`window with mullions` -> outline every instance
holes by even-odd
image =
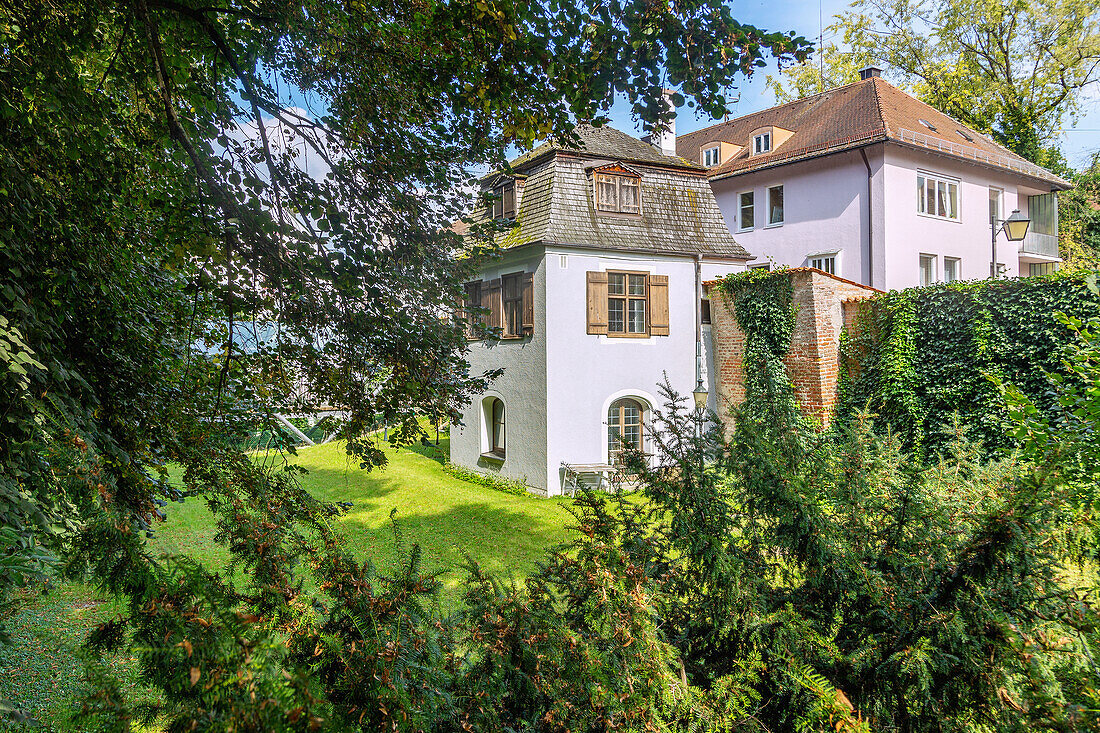
[[[505,409],[503,401],[499,399],[493,399],[491,406],[491,441],[490,452],[501,457],[505,455],[506,440],[505,431]]]
[[[821,255],[810,258],[810,267],[817,269],[832,275],[836,275],[836,254]]]
[[[619,463],[624,451],[633,450],[643,450],[642,434],[644,409],[640,402],[633,399],[621,399],[616,401],[610,406],[607,419],[608,429],[608,457],[614,463]]]
[[[750,230],[754,228],[755,220],[754,191],[739,192],[739,230]]]
[[[595,174],[597,210],[603,212],[636,214],[640,213],[640,179],[635,176],[603,174]]]
[[[713,167],[719,165],[721,161],[721,149],[719,145],[705,149],[703,152],[703,165],[707,167]]]
[[[643,273],[608,272],[608,335],[643,336],[648,334],[647,321],[648,299],[647,275]]]
[[[918,199],[918,212],[924,215],[953,220],[959,220],[959,185],[957,180],[952,180],[919,173],[917,177]]]

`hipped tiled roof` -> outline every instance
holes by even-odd
[[[524,168],[547,155],[554,152],[574,153],[594,158],[607,158],[615,160],[645,163],[688,169],[703,170],[701,166],[691,160],[665,155],[651,144],[608,126],[594,127],[590,125],[579,125],[575,130],[580,140],[580,147],[575,148],[556,140],[550,140],[510,162],[513,169],[521,172]]]
[[[1011,171],[1060,189],[1071,188],[1068,181],[1024,159],[985,136],[905,93],[878,77],[871,78],[705,128],[677,138],[677,152],[681,156],[697,161],[700,147],[713,142],[728,142],[743,148],[738,154],[709,171],[714,180],[880,142],[889,142],[909,147],[924,149],[971,162]],[[769,154],[749,155],[754,131],[769,125],[789,130],[794,133]],[[934,131],[923,124],[922,119],[932,124]]]

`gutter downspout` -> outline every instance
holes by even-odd
[[[695,327],[696,349],[696,386],[702,381],[702,349],[701,326],[701,254],[696,254],[694,263],[695,285]]]
[[[873,224],[873,175],[866,151],[866,147],[860,147],[860,153],[867,171],[867,193],[868,201],[867,224],[867,249],[868,277],[867,283],[870,287],[874,287],[874,269],[873,236],[874,231]]]

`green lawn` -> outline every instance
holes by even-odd
[[[347,457],[342,444],[333,443],[301,449],[295,461],[309,470],[302,483],[319,498],[354,504],[341,523],[352,547],[384,570],[392,567],[397,551],[389,512],[396,508],[398,530],[406,547],[418,542],[424,550],[425,569],[444,569],[444,606],[452,608],[458,603],[462,573],[459,567],[467,553],[492,573],[519,578],[529,573],[547,548],[569,539],[572,517],[566,510],[570,499],[545,499],[510,494],[457,479],[444,472],[440,461],[448,446],[444,437],[438,454],[433,449],[387,450],[390,463],[383,471],[365,472]],[[5,623],[15,644],[0,648],[0,701],[13,702],[52,728],[66,729],[67,711],[80,687],[80,668],[72,653],[95,624],[119,612],[112,602],[88,587],[66,584],[47,595],[30,599],[27,606]],[[228,555],[212,542],[213,530],[208,509],[200,499],[169,506],[167,521],[157,528],[153,546],[165,552],[192,554],[212,564],[223,563]],[[127,673],[134,695],[149,694],[142,691],[131,659],[125,655],[112,662]]]
[[[548,547],[567,540],[573,519],[565,508],[572,499],[543,499],[533,496],[518,496],[457,479],[444,472],[440,460],[447,450],[447,439],[442,437],[440,448],[387,449],[389,464],[384,470],[368,472],[358,468],[358,462],[348,457],[341,442],[302,448],[294,461],[309,471],[302,483],[316,496],[324,500],[352,502],[353,506],[341,525],[352,546],[382,569],[392,567],[396,556],[394,530],[389,515],[394,508],[401,541],[408,547],[417,542],[424,550],[425,569],[445,569],[445,602],[454,603],[462,574],[458,568],[467,553],[488,570],[499,575],[521,577],[527,574]],[[212,543],[213,530],[206,507],[200,500],[189,500],[182,505],[170,506],[168,520],[157,529],[156,545],[171,553],[190,553],[211,561],[224,561],[226,554]]]

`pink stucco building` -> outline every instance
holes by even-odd
[[[861,81],[680,136],[676,141],[677,155],[707,167],[717,202],[737,242],[758,258],[750,266],[812,267],[879,289],[897,289],[937,282],[990,277],[993,250],[991,219],[1004,220],[1017,208],[1032,220],[1028,234],[1023,242],[1009,242],[1001,232],[995,245],[998,276],[1036,275],[1058,265],[1056,192],[1070,188],[1069,182],[1023,159],[984,136],[886,83],[875,68],[862,71]]]

